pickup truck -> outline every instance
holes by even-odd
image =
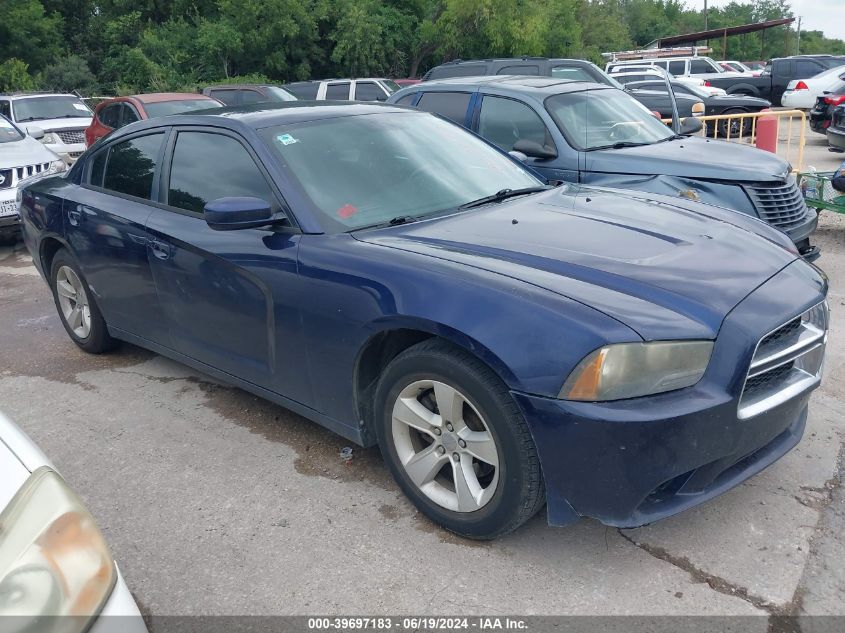
[[[790,81],[812,77],[826,70],[841,65],[845,65],[845,56],[820,55],[818,56],[797,56],[773,59],[767,62],[765,69],[759,77],[717,77],[709,79],[711,85],[723,89],[729,94],[737,94],[757,97],[769,100],[775,105],[781,105],[781,99]]]

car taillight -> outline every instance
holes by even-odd
[[[836,95],[832,96],[824,97],[824,103],[831,105],[838,105],[845,104],[845,95]]]
[[[709,80],[705,80],[704,82],[704,86],[707,87],[711,87],[712,85],[710,81]]]
[[[805,82],[801,81],[799,81],[796,86],[794,90],[809,90],[809,88]]]

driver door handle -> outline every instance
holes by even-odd
[[[172,247],[167,243],[155,238],[149,238],[148,243],[155,257],[162,260],[166,260],[169,259],[172,253]]]

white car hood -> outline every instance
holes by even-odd
[[[46,147],[39,141],[27,135],[25,138],[19,141],[0,143],[0,169],[5,169],[41,163],[47,163],[60,159],[57,155]]]
[[[72,129],[83,129],[89,127],[92,121],[92,116],[87,117],[67,118],[30,121],[18,123],[18,127],[36,127],[40,128],[46,132],[57,130]]]

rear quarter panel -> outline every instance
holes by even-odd
[[[50,271],[44,268],[44,252],[47,241],[53,239],[66,246],[63,209],[64,199],[71,188],[76,186],[65,177],[56,176],[37,181],[23,188],[21,203],[21,219],[24,242],[32,257],[34,263],[46,280]]]

